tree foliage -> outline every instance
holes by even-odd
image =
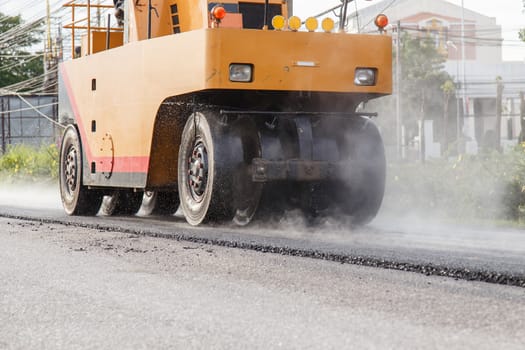
[[[446,60],[445,56],[437,50],[434,40],[428,36],[420,37],[412,36],[408,33],[404,33],[401,40],[401,48],[400,55],[402,67],[401,72],[401,92],[407,101],[404,111],[408,120],[418,120],[429,119],[426,114],[434,109],[441,110],[443,95],[441,92],[441,87],[450,77],[444,70],[443,64]]]
[[[30,51],[32,46],[42,40],[42,31],[35,27],[22,29],[21,26],[23,22],[20,15],[16,16],[8,16],[0,13],[0,87],[6,86],[26,80],[43,74],[43,63],[42,56]]]
[[[400,84],[402,121],[407,131],[407,137],[412,137],[418,134],[418,121],[427,120],[433,120],[437,122],[436,127],[443,124],[443,107],[449,91],[444,91],[443,87],[447,81],[453,81],[452,77],[444,70],[445,54],[439,51],[434,40],[424,33],[413,35],[405,32],[401,34],[400,51],[400,63],[401,69]],[[379,124],[386,130],[395,130],[395,95],[372,102],[372,107],[380,112]],[[394,135],[386,135],[386,142],[395,143]],[[393,73],[398,69],[394,66]],[[395,59],[396,52],[393,55]]]

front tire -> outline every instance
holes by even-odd
[[[83,156],[81,142],[77,130],[74,126],[70,125],[66,129],[63,136],[60,152],[59,177],[59,184],[62,203],[65,211],[69,215],[96,215],[100,207],[102,200],[102,194],[96,190],[91,190],[83,185]]]

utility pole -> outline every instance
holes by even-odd
[[[46,0],[46,39],[44,51],[44,74],[45,72],[44,79],[44,84],[43,89],[47,92],[52,89],[52,87],[54,80],[54,74],[52,74],[53,51],[52,47],[51,28],[51,20],[50,5],[49,0]]]
[[[496,81],[497,85],[496,109],[496,114],[495,137],[495,146],[497,151],[501,153],[502,152],[501,143],[501,136],[502,110],[502,97],[504,86],[501,77],[497,77]]]
[[[43,92],[50,93],[57,93],[57,84],[58,76],[57,69],[59,60],[62,58],[62,41],[61,34],[58,32],[58,37],[53,40],[52,35],[52,27],[51,29],[52,21],[49,0],[46,0],[46,36],[43,60],[44,60],[44,74]]]
[[[460,116],[460,103],[459,103],[461,80],[460,81],[459,60],[459,51],[457,47],[454,42],[450,40],[446,42],[447,47],[452,47],[455,51],[456,55],[456,75],[454,79],[456,104],[456,147],[458,156],[461,152],[461,139]]]
[[[521,143],[525,142],[525,94],[522,90],[519,95],[520,95],[520,123],[521,129],[519,139],[519,143]]]
[[[401,26],[401,22],[397,20],[396,33],[397,31],[396,42],[396,70],[395,74],[396,94],[396,133],[397,151],[398,159],[403,159],[403,151],[402,130],[401,107],[401,84],[400,86],[401,78],[400,53],[401,44],[400,46],[401,35],[400,30]]]
[[[468,106],[466,99],[466,91],[467,87],[466,82],[466,65],[465,58],[466,60],[465,39],[465,19],[464,4],[464,0],[461,0],[461,35],[462,57],[462,80],[462,87],[463,107],[463,111],[464,111],[463,115],[464,119],[467,116]]]

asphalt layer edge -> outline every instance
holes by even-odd
[[[125,228],[111,225],[80,223],[61,219],[40,218],[34,217],[0,213],[0,217],[19,220],[62,225],[116,232],[152,237],[163,238],[195,243],[254,251],[258,252],[308,258],[340,263],[418,273],[428,276],[437,276],[469,281],[476,281],[525,288],[525,275],[517,275],[492,271],[485,269],[470,269],[452,268],[445,266],[433,264],[419,264],[367,256],[323,252],[313,249],[300,249],[282,246],[241,242],[232,240],[216,239],[199,237],[189,234],[182,234],[155,232],[154,230],[144,230]]]

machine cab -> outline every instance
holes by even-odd
[[[208,0],[204,2],[199,0],[115,0],[95,3],[91,0],[85,1],[71,0],[63,6],[71,8],[72,21],[64,27],[71,29],[75,44],[72,49],[72,57],[78,57],[88,55],[120,46],[132,42],[169,35],[177,34],[200,29],[217,27],[247,29],[261,29],[266,28],[273,29],[270,19],[277,15],[287,17],[291,3],[287,1],[277,0],[269,0],[268,12],[265,12],[265,0],[252,0],[248,1],[228,0],[219,2],[215,0]],[[104,11],[109,13],[104,25],[93,25],[93,19]],[[219,11],[213,11],[220,7]]]

